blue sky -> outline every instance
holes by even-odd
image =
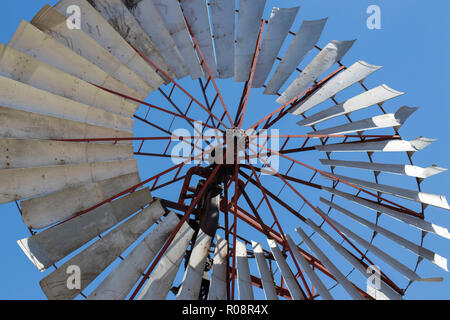
[[[369,89],[384,83],[407,94],[385,105],[388,112],[394,112],[402,105],[421,107],[407,122],[400,132],[407,141],[422,136],[437,139],[435,143],[414,156],[414,162],[422,167],[436,164],[444,168],[450,168],[450,152],[448,146],[450,139],[449,123],[450,81],[450,41],[448,15],[450,11],[450,2],[441,0],[427,1],[421,0],[373,1],[359,0],[334,0],[308,1],[268,0],[265,15],[267,19],[272,6],[286,7],[301,6],[299,14],[291,30],[297,31],[303,19],[312,20],[328,17],[328,21],[318,45],[322,47],[332,40],[358,40],[342,61],[348,66],[360,59],[384,67],[365,81]],[[0,205],[0,238],[2,257],[0,268],[0,299],[45,299],[38,283],[49,271],[40,273],[28,260],[16,244],[16,240],[29,236],[14,204]],[[29,21],[46,3],[53,4],[57,1],[20,0],[3,3],[0,22],[0,41],[7,44],[22,19]],[[450,299],[450,275],[429,262],[423,261],[417,272],[425,277],[444,277],[443,283],[416,283],[410,287],[406,297],[410,299]],[[263,96],[259,88],[251,92],[244,128],[278,107],[271,96]],[[218,84],[233,115],[243,86],[230,80],[218,80]],[[444,173],[425,180],[422,185],[423,190],[432,193],[447,195],[450,185],[449,173]],[[173,165],[168,161],[138,158],[142,180],[162,170]],[[366,8],[373,3],[381,7],[382,30],[369,30],[366,26]],[[449,259],[450,255],[448,240],[430,235],[425,238],[424,246]],[[450,227],[449,212],[429,206],[426,211],[427,219],[438,225]],[[383,239],[376,240],[375,244],[383,248],[392,248],[392,253],[410,267],[414,267],[415,259]],[[288,116],[278,127],[283,134],[300,134],[308,132],[295,125],[297,118]],[[309,232],[308,228],[288,215],[282,214],[282,209],[274,206],[287,233],[293,234],[293,227],[300,226]],[[419,239],[419,233],[406,228],[391,220],[382,218],[383,225],[402,232],[415,242]],[[297,155],[297,159],[320,168],[319,158],[324,158],[317,152]],[[401,178],[381,175],[381,183],[395,183],[399,186],[414,188],[414,184]],[[260,235],[242,225],[238,228],[249,238],[263,242],[263,247],[269,249]],[[141,124],[136,124],[135,136],[149,136],[157,134]],[[319,197],[324,195],[300,186],[299,189],[317,205]],[[267,177],[263,180],[266,187],[278,193],[280,185],[275,178]],[[408,282],[386,266],[379,264],[403,288]],[[180,82],[200,99],[197,83],[185,79]],[[293,206],[302,206],[292,193],[285,189],[279,197],[290,200]],[[168,105],[155,91],[147,100],[158,105]],[[176,189],[169,188],[153,195],[174,199],[173,195]],[[339,259],[319,237],[314,236],[320,246],[333,258]],[[169,120],[156,113],[150,115],[154,121],[167,125]],[[346,93],[337,96],[338,101],[361,92],[350,88]],[[312,173],[298,168],[293,172],[306,180]],[[346,298],[346,294],[338,287],[331,292],[337,298]],[[320,223],[310,208],[305,208],[302,213]],[[390,155],[398,164],[406,161],[405,155]],[[262,206],[262,214],[271,225],[270,215],[266,207]],[[206,119],[204,113],[194,110],[190,116]],[[374,114],[368,111],[354,116],[361,119]],[[405,201],[401,203],[418,210],[418,204]],[[355,276],[351,279],[363,287],[362,277]],[[181,106],[186,100],[179,92],[176,96]],[[354,226],[357,232],[368,236],[367,230]],[[259,203],[260,196],[252,189],[251,196]],[[309,55],[299,67],[303,68],[314,55]],[[181,122],[175,122],[173,128],[186,127]],[[387,162],[392,159],[380,155],[378,160]],[[350,271],[351,267],[342,262],[344,270]],[[372,212],[364,212],[368,219],[373,217]],[[366,161],[364,154],[354,160]],[[260,290],[255,290],[256,297],[262,297]],[[332,218],[344,217],[334,212]],[[138,113],[145,113],[147,109],[141,108]],[[350,205],[350,209],[359,210],[360,208]],[[326,184],[325,180],[317,180],[318,183]],[[286,162],[280,166],[285,169]],[[324,106],[331,106],[329,101]]]

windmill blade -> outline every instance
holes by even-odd
[[[367,269],[356,257],[351,254],[340,244],[330,236],[321,228],[317,226],[314,222],[309,219],[305,222],[316,232],[331,246],[343,257],[357,270],[364,276],[369,279],[373,275],[370,273],[368,273]],[[387,297],[392,300],[402,300],[402,297],[381,279],[380,280],[380,286],[379,291]]]
[[[364,298],[361,294],[351,283],[345,276],[328,258],[323,252],[307,235],[299,226],[296,230],[297,232],[307,245],[314,253],[320,260],[325,267],[332,273],[336,280],[344,289],[350,296],[353,300],[364,300]]]
[[[370,90],[369,90],[342,103],[312,115],[296,123],[301,126],[312,126],[327,120],[343,115],[349,114],[352,112],[364,109],[371,106],[384,103],[384,102],[402,95],[405,93],[391,89],[386,85],[382,85]]]
[[[278,296],[275,288],[273,276],[270,271],[263,253],[263,250],[261,244],[256,242],[252,241],[252,245],[257,265],[257,267],[261,277],[262,285],[266,299],[267,300],[278,300]]]
[[[6,107],[0,106],[0,137],[8,138],[25,139],[82,139],[91,137],[102,138],[127,138],[132,137],[132,133],[127,131],[118,130],[87,124],[83,122],[62,119],[56,117],[43,115],[32,112],[23,111]],[[121,140],[118,144],[131,145],[132,141]],[[115,143],[113,141],[106,143]]]
[[[197,236],[194,246],[193,246],[187,267],[185,271],[183,280],[177,295],[177,300],[193,300],[198,299],[200,292],[201,284],[205,269],[206,259],[208,255],[210,246],[211,246],[212,237],[200,229]]]
[[[375,163],[354,161],[333,160],[327,159],[320,159],[321,163],[324,165],[335,167],[341,167],[356,168],[366,170],[370,170],[376,172],[382,172],[394,174],[402,175],[424,179],[443,172],[448,170],[434,165],[424,168],[412,165],[390,164]]]
[[[261,46],[261,48],[255,70],[252,86],[254,88],[258,88],[263,86],[270,72],[284,41],[288,34],[298,12],[300,7],[299,6],[291,8],[280,8],[274,7],[272,11],[264,37]]]
[[[348,41],[341,41],[333,40],[323,49],[321,51],[290,85],[276,101],[278,104],[285,104],[293,98],[304,91],[327,70],[335,63],[341,60],[342,58],[353,45],[356,40]]]
[[[208,300],[226,300],[227,296],[227,261],[228,245],[227,241],[218,235],[216,235],[216,244],[211,275],[211,277],[208,295]]]
[[[27,84],[41,90],[47,91],[53,94],[104,110],[115,114],[127,117],[132,117],[136,108],[137,107],[125,99],[98,88],[80,79],[40,61],[28,55],[22,53],[6,45],[0,44],[0,74],[5,77]]]
[[[11,79],[0,76],[0,105],[10,108],[46,115],[63,119],[70,120],[123,131],[132,132],[134,120],[127,117],[120,116],[103,110],[68,99]],[[27,92],[26,96],[22,92]]]
[[[421,280],[421,277],[415,272],[402,263],[400,262],[384,251],[375,246],[347,228],[333,219],[329,217],[327,218],[339,231],[343,233],[347,236],[351,238],[358,243],[367,250],[371,252],[377,256],[396,270],[405,277],[411,281]]]
[[[142,59],[128,43],[129,42],[143,54],[150,59],[162,69],[170,72],[166,63],[137,22],[120,0],[93,1],[79,0],[61,0],[53,7],[67,17],[68,7],[76,5],[81,9],[81,29],[95,40],[103,47],[116,57],[116,58],[135,72],[155,89],[159,88],[163,82],[161,78],[146,61]]]
[[[447,259],[435,253],[430,250],[416,244],[380,226],[358,216],[354,214],[348,210],[340,206],[321,197],[320,200],[322,203],[326,204],[363,225],[369,228],[373,231],[378,233],[395,242],[417,255],[430,261],[440,267],[446,271],[448,271],[447,264]]]
[[[162,257],[143,288],[137,300],[162,300],[166,298],[185,254],[185,252],[194,233],[194,231],[186,221],[177,233],[172,242]]]
[[[402,106],[395,114],[385,114],[369,118],[330,128],[315,131],[307,134],[326,135],[339,134],[343,134],[355,132],[362,132],[364,131],[391,127],[397,129],[399,129],[405,122],[418,108],[411,108],[406,106]]]
[[[387,185],[374,183],[362,180],[340,175],[334,175],[337,177],[345,181],[370,189],[380,192],[389,194],[398,197],[422,203],[427,205],[431,205],[437,207],[445,209],[450,210],[450,206],[449,206],[445,196],[432,194],[423,192],[406,189]]]
[[[252,285],[248,260],[246,245],[245,243],[236,240],[236,264],[237,274],[238,294],[239,300],[254,300]]]
[[[333,78],[306,99],[294,107],[291,112],[295,115],[302,114],[325,101],[358,82],[362,82],[373,73],[382,68],[382,67],[369,64],[361,60],[360,60]]]
[[[447,228],[442,227],[421,219],[417,217],[400,212],[374,202],[369,201],[363,198],[357,197],[351,194],[347,193],[334,189],[326,187],[322,187],[322,189],[330,193],[351,201],[374,211],[386,214],[393,218],[403,222],[423,231],[436,234],[445,238],[450,239],[450,234]]]
[[[103,237],[95,242],[84,250],[76,255],[40,281],[40,285],[46,296],[52,300],[64,300],[73,299],[110,265],[124,251],[158,220],[164,214],[165,210],[157,200],[143,210],[111,231]],[[70,289],[67,285],[67,275],[66,271],[69,266],[77,266],[82,270],[81,275],[81,288],[77,289]]]
[[[287,287],[291,295],[294,300],[306,300],[302,292],[298,283],[285,259],[275,241],[271,239],[267,239],[270,249],[280,270]]]
[[[175,43],[165,25],[163,20],[155,6],[152,0],[147,1],[123,1],[125,5],[137,20],[142,28],[147,34],[155,46],[162,55],[178,79],[183,78],[188,75],[189,71],[183,60],[183,59]]]
[[[48,229],[24,239],[16,241],[27,256],[40,271],[43,271],[104,232],[115,225],[126,219],[131,215],[148,204],[152,199],[148,188],[146,188],[128,195],[112,202],[106,204],[92,211],[64,223]]]
[[[222,79],[230,78],[234,76],[235,50],[235,11],[236,5],[235,1],[225,0],[211,0],[210,3],[211,18],[213,29],[213,35],[216,54],[218,77]]]
[[[277,93],[295,70],[298,65],[302,62],[305,57],[314,47],[321,35],[328,18],[319,20],[309,21],[303,22],[294,39],[291,43],[265,89],[263,93],[273,95]]]
[[[137,97],[142,101],[145,97],[113,77],[95,65],[71,50],[56,40],[25,21],[22,22],[8,45],[13,48],[23,53],[31,56],[43,62],[88,82],[128,95],[133,97]]]
[[[182,13],[178,0],[143,0],[143,2],[148,2],[152,1],[159,13],[163,19],[168,30],[177,46],[178,49],[183,58],[185,63],[189,69],[192,80],[203,76],[203,71],[200,65],[200,61],[194,49],[193,44]]]
[[[4,203],[39,196],[58,191],[63,189],[80,186],[86,183],[92,183],[122,175],[138,172],[137,164],[136,160],[128,160],[124,161],[100,162],[95,163],[72,165],[66,165],[11,169],[6,169],[0,170],[0,203]]]
[[[249,80],[253,57],[256,47],[258,36],[262,21],[262,16],[265,8],[266,0],[239,0],[239,9],[237,31],[235,66],[234,81],[239,82],[244,82]]]
[[[32,140],[10,139],[0,138],[0,169],[11,169],[35,167],[77,164],[111,161],[129,160],[133,158],[133,146],[91,143],[80,143],[38,140]]]
[[[92,183],[88,183],[79,187],[65,189],[40,197],[27,200],[21,202],[23,215],[22,217],[25,224],[32,229],[41,229],[68,218],[72,217],[77,213],[92,207],[113,196],[120,190],[125,190],[141,182],[138,173],[132,173]],[[58,206],[54,205],[58,202]]]
[[[311,266],[302,255],[297,248],[297,247],[289,234],[285,236],[290,247],[293,251],[294,258],[298,261],[308,277],[314,287],[318,291],[320,295],[323,300],[334,300],[330,292],[329,291],[314,271]]]
[[[81,30],[72,30],[67,27],[67,18],[57,10],[48,5],[46,5],[33,19],[30,23],[50,36],[100,68],[137,92],[145,98],[154,88],[138,75],[114,57],[110,52],[105,49],[95,40]]]
[[[180,0],[183,10],[183,12],[200,49],[200,50],[213,77],[217,77],[218,76],[214,49],[208,9],[207,4],[205,0]],[[205,65],[204,67],[204,75],[208,74]]]
[[[349,143],[333,144],[318,146],[314,147],[319,151],[324,152],[416,152],[422,150],[436,140],[423,137],[420,137],[412,141],[398,140],[374,141]]]
[[[175,213],[171,212],[135,247],[125,258],[100,284],[87,298],[89,300],[118,300],[125,299],[128,294],[144,272],[146,268],[157,254],[164,244],[180,220]]]

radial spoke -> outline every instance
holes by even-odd
[[[254,55],[251,68],[248,82],[246,85],[246,90],[244,100],[242,105],[240,118],[239,122],[238,127],[241,128],[243,123],[248,102],[250,92],[252,87],[255,70],[257,65],[262,37],[262,36],[266,22],[264,19],[261,24]],[[236,123],[233,125],[236,126]]]
[[[230,115],[223,98],[213,76],[200,48],[196,39],[194,36],[190,26],[185,16],[183,14],[185,22],[195,46],[194,47],[197,51],[202,59],[202,63],[205,67],[207,71],[209,76],[209,80],[211,80],[216,91],[230,123],[230,125],[234,125]],[[225,126],[222,121],[214,116],[217,120]]]
[[[174,79],[167,75],[164,71],[160,69],[148,58],[130,44],[137,53],[146,61],[152,66],[160,72],[167,78],[177,87],[184,93],[188,96],[198,105],[209,114],[226,128],[228,128],[224,123],[207,108],[200,102],[190,94],[179,84]]]
[[[391,204],[403,210],[408,214],[422,218],[424,217],[420,214],[400,205],[396,203],[386,199],[371,192],[359,187],[356,185],[339,178],[334,175],[324,171],[318,169],[292,158],[281,153],[253,142],[249,142],[258,147],[260,147],[268,151],[272,154],[279,155],[285,158],[295,162],[298,164],[308,168],[312,170],[328,177],[332,179],[343,183],[356,189],[361,192],[368,194],[376,198]]]
[[[284,178],[274,169],[264,159],[260,157],[260,160],[266,164],[273,171],[275,175],[279,178],[293,191],[315,212],[343,238],[350,246],[354,249],[366,260],[372,265],[375,264],[362,252],[337,228],[328,220],[326,216],[325,216],[316,208],[300,193]],[[381,271],[382,278],[383,276],[389,284],[394,284],[393,289],[402,291]]]
[[[280,119],[286,114],[282,114],[285,109],[287,109],[290,104],[295,102],[300,98],[315,91],[316,90],[336,75],[341,71],[345,69],[344,67],[341,67],[335,71],[331,74],[315,85],[296,96],[294,97],[286,103],[281,106],[274,111],[267,115],[263,118],[247,129],[246,131],[248,131],[255,128],[263,122],[267,120],[270,120],[273,116],[279,112],[280,112],[281,117],[279,117]],[[274,124],[273,122],[270,126],[264,126],[265,129],[267,129]]]

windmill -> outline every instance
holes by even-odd
[[[447,259],[422,245],[427,233],[450,239],[448,230],[425,219],[426,206],[450,209],[445,197],[421,191],[422,180],[446,170],[436,166],[420,167],[413,164],[413,155],[434,141],[424,137],[405,141],[398,130],[417,109],[403,106],[389,114],[382,104],[403,94],[384,84],[370,89],[362,82],[381,67],[360,60],[347,67],[340,62],[356,42],[332,40],[323,48],[316,46],[328,20],[304,21],[296,32],[290,31],[300,8],[273,8],[268,19],[263,17],[266,0],[210,0],[63,0],[52,6],[47,5],[29,22],[23,21],[8,45],[1,45],[0,66],[0,113],[1,183],[0,203],[15,202],[31,234],[17,243],[38,270],[55,269],[39,282],[48,299],[73,299],[80,295],[88,299],[166,299],[171,292],[178,299],[254,299],[254,287],[262,288],[266,299],[333,299],[333,287],[341,287],[351,299],[402,299],[411,283],[443,280],[439,277],[423,278],[416,272],[420,262],[433,263],[447,271]],[[205,149],[183,136],[176,135],[156,117],[136,114],[140,105],[178,119],[203,134],[205,130],[218,137],[218,144],[209,143]],[[141,180],[135,156],[172,158],[168,151],[174,141],[188,146],[194,156],[156,171],[151,177]],[[272,109],[247,129],[243,125],[252,88],[262,88]],[[244,88],[234,118],[216,79],[244,83]],[[400,261],[390,246],[381,247],[373,242],[381,236],[413,254],[416,262],[412,268]],[[355,271],[369,279],[374,275],[366,271],[373,270],[379,278],[378,286],[361,288],[348,277]],[[294,118],[300,131],[290,134],[259,134]],[[415,189],[379,182],[380,176],[403,176],[416,181]],[[197,98],[179,83],[185,76],[199,82],[204,97]],[[134,137],[133,121],[142,122],[158,132],[158,136]],[[81,272],[80,286],[74,289],[67,285],[68,267],[77,266]],[[402,288],[383,270],[374,269],[380,261],[409,282]],[[161,107],[145,101],[152,91],[160,91],[171,107]],[[323,168],[316,168],[300,160],[303,152],[317,152]],[[359,85],[363,92],[339,103],[336,94]],[[254,241],[238,230],[242,223],[262,235],[266,241]],[[420,241],[412,241],[392,226],[401,225],[420,234]],[[80,29],[67,27],[74,6],[80,10]],[[158,197],[159,190],[179,184],[179,192],[171,198]],[[193,108],[207,117],[200,130],[194,126]],[[353,115],[370,108],[378,114],[354,121]],[[300,210],[282,197],[287,191],[303,204]],[[274,155],[289,165],[280,173],[271,161]],[[298,67],[310,51],[316,54],[302,71]],[[303,196],[302,187],[317,190],[314,200]],[[282,182],[281,191],[271,190],[270,178]],[[348,273],[342,269],[336,256],[354,268]],[[174,95],[183,96],[186,107],[178,107]],[[283,56],[278,55],[288,36],[292,37]],[[298,167],[310,174],[306,177],[291,174]],[[376,135],[366,131],[389,129],[391,134]],[[157,154],[151,142],[167,143]],[[283,223],[278,205],[291,220]],[[280,148],[273,150],[271,140],[280,139]],[[387,153],[387,162],[378,161],[376,155]],[[82,291],[95,282],[95,288],[87,295]],[[411,210],[411,202],[419,202],[420,210]],[[209,161],[190,166],[192,159]],[[255,188],[262,200],[255,202]],[[359,225],[355,230],[343,221]],[[180,269],[184,276],[176,279]]]

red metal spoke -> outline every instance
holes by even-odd
[[[283,248],[287,248],[288,250],[291,254],[292,259],[296,267],[300,273],[301,269],[298,264],[298,263],[294,257],[292,250],[290,246],[285,237],[285,234],[278,220],[271,204],[257,175],[255,169],[252,164],[249,164],[256,179],[256,181],[262,193],[266,203],[279,230],[284,240]],[[309,296],[309,298],[313,298],[312,297],[311,291],[303,276],[302,274],[301,276],[303,284],[305,287]],[[305,295],[305,294],[300,286],[299,287],[303,295]]]
[[[198,157],[203,157],[206,153],[211,151],[213,149],[206,149],[205,151],[191,159],[189,159],[181,163],[163,171],[135,185],[122,191],[111,197],[89,208],[84,210],[65,220],[60,222],[52,227],[54,227],[63,224],[80,216],[92,211],[93,210],[122,196],[128,193],[132,192],[154,180],[156,180],[155,182],[162,176],[186,164],[191,161],[200,158]],[[222,145],[222,144],[218,146],[220,147]]]
[[[179,117],[185,120],[189,123],[197,121],[197,120],[188,117],[182,114],[183,113],[180,114],[167,110],[163,108],[132,97],[124,94],[104,87],[91,83],[93,85],[105,91],[119,96],[126,99],[142,104],[154,109],[167,113],[176,117]],[[215,128],[216,127],[208,126],[211,128]],[[143,118],[139,118],[140,120]]]
[[[240,128],[242,128],[243,121],[244,119],[250,93],[253,82],[254,75],[259,55],[261,40],[262,40],[262,36],[266,22],[263,20],[261,24],[261,25],[258,37],[255,51],[253,59],[250,73],[244,100],[242,105],[242,109],[238,126]],[[233,125],[236,126],[236,123]]]
[[[180,220],[163,247],[159,252],[155,259],[146,272],[136,288],[132,294],[129,300],[133,300],[155,267],[170,245],[183,224],[186,222],[194,208],[201,199],[207,190],[208,187],[211,183],[216,177],[217,172],[218,172],[222,165],[218,164],[212,172],[209,177],[204,184],[197,196],[193,200],[190,205],[188,209]]]
[[[420,218],[424,218],[421,214],[402,206],[392,201],[386,199],[378,195],[364,189],[352,183],[348,182],[329,173],[318,169],[285,155],[284,154],[250,141],[250,143],[254,145],[264,149],[268,151],[272,154],[279,155],[298,164],[317,172],[334,180],[341,182],[358,190],[365,193],[370,195],[376,198],[391,204],[403,210],[407,214],[415,216]]]

